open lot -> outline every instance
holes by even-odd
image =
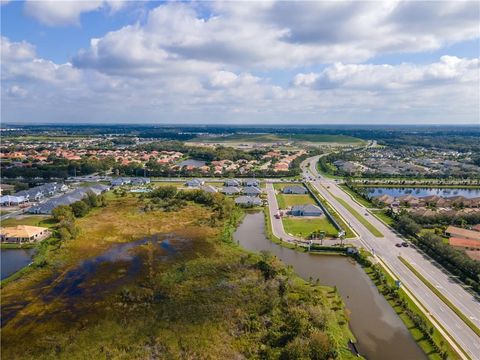
[[[351,144],[360,144],[364,142],[363,140],[351,136],[341,135],[315,134],[232,134],[227,136],[211,137],[205,137],[201,136],[193,139],[190,141],[199,142],[235,143],[239,142],[250,143],[263,143],[286,142],[297,142],[320,143]]]
[[[325,231],[327,237],[336,237],[338,232],[334,226],[330,222],[326,217],[314,218],[303,218],[289,217],[283,219],[283,224],[286,232],[295,236],[306,238],[310,234],[315,231]]]

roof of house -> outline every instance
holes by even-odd
[[[47,228],[34,226],[24,225],[18,225],[14,227],[5,227],[1,229],[1,233],[3,236],[13,238],[11,237],[18,238],[29,238],[43,232],[43,231],[48,230]]]
[[[223,187],[222,190],[223,193],[231,194],[238,193],[241,191],[238,187],[230,186],[226,186],[228,187]]]
[[[480,241],[461,238],[452,237],[449,239],[449,243],[451,246],[464,247],[472,248],[476,248],[480,249]]]
[[[248,186],[243,188],[243,192],[247,194],[261,194],[262,192],[262,190],[254,186]]]
[[[240,196],[235,199],[235,203],[240,204],[261,204],[261,200],[259,197],[249,196]]]
[[[291,210],[295,212],[295,211],[312,212],[323,212],[321,208],[318,206],[311,204],[307,204],[303,205],[294,205]]]
[[[14,202],[13,203],[21,202],[25,201],[25,197],[23,196],[18,196],[6,195],[1,197],[0,198],[0,203]]]
[[[295,192],[293,191],[306,192],[306,188],[300,185],[290,185],[292,186],[287,186],[283,188],[283,192],[290,191]]]
[[[212,193],[217,193],[218,191],[219,190],[215,187],[211,185],[204,185],[206,186],[202,186],[200,189],[207,192]]]
[[[466,238],[480,241],[480,232],[456,227],[452,226],[450,226],[446,229],[446,233],[454,235],[461,238]]]

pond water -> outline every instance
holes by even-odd
[[[32,260],[33,255],[35,254],[36,250],[32,248],[28,249],[0,249],[1,265],[1,276],[0,274],[2,280],[10,276],[16,272],[29,264]]]
[[[235,233],[233,238],[243,247],[252,251],[266,250],[276,256],[286,264],[291,265],[300,276],[307,280],[311,277],[315,279],[319,278],[321,285],[336,286],[344,301],[347,308],[351,313],[350,320],[350,326],[357,340],[357,347],[361,355],[370,360],[414,360],[428,358],[416,343],[403,323],[358,264],[350,259],[344,256],[312,255],[285,248],[273,243],[266,238],[264,230],[264,213],[248,214]]]
[[[436,195],[444,197],[460,196],[464,196],[466,198],[471,198],[480,197],[480,189],[470,188],[459,189],[445,188],[388,188],[377,187],[373,188],[367,188],[368,194],[372,196],[384,195],[385,194],[396,197],[404,195],[412,195],[418,197],[420,197],[432,195]]]
[[[205,165],[206,163],[205,161],[190,159],[182,161],[178,164],[180,167],[185,166],[189,166],[200,167]]]
[[[145,271],[145,266],[153,266],[153,262],[165,262],[174,256],[189,243],[189,239],[173,233],[150,236],[133,242],[115,244],[98,256],[87,258],[66,272],[56,273],[45,279],[37,286],[38,290],[37,297],[47,304],[59,300],[73,318],[85,311],[84,304],[98,301],[134,280]],[[2,320],[2,327],[15,317],[22,308],[29,306],[29,302],[23,301],[1,305]],[[40,319],[25,319],[25,321],[35,321]]]

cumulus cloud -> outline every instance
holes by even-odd
[[[10,87],[7,92],[9,96],[23,98],[28,94],[28,91],[25,89],[17,85],[14,85]]]
[[[444,45],[478,37],[478,8],[471,2],[439,2],[431,3],[409,2],[272,2],[208,2],[202,3],[166,2],[149,11],[145,21],[125,26],[91,40],[88,47],[80,50],[69,61],[58,63],[37,56],[34,45],[2,39],[2,93],[6,100],[2,107],[2,118],[11,121],[36,117],[54,121],[137,121],[150,122],[241,121],[330,122],[421,121],[473,121],[479,118],[479,60],[446,55],[429,64],[368,64],[369,59],[380,54],[419,52],[440,48]],[[122,5],[98,1],[63,9],[43,11],[43,22],[52,24],[76,24],[82,12],[104,9],[118,10]],[[23,105],[13,93],[24,94]]]
[[[83,13],[99,10],[103,8],[114,12],[119,10],[125,6],[126,2],[119,0],[113,0],[109,1],[101,0],[40,0],[26,0],[24,10],[26,14],[34,18],[38,21],[46,25],[51,26],[80,25],[80,15]]]
[[[453,56],[442,56],[439,62],[420,66],[412,64],[391,65],[355,64],[347,64],[337,63],[326,68],[320,73],[297,74],[292,82],[296,86],[306,86],[318,89],[340,88],[359,89],[368,89],[382,91],[390,89],[403,89],[415,87],[434,85],[444,85],[448,83],[470,83],[474,85],[479,79],[479,60],[460,58]]]

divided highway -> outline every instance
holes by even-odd
[[[422,255],[419,251],[412,247],[404,248],[396,248],[395,244],[404,241],[396,233],[372,215],[363,215],[369,214],[367,209],[355,201],[337,185],[335,181],[320,177],[316,169],[319,156],[306,159],[302,165],[303,175],[350,225],[358,233],[361,243],[386,265],[423,306],[432,317],[440,324],[471,359],[480,359],[480,337],[460,318],[408,268],[397,258],[401,256],[405,259],[432,284],[453,304],[478,327],[480,327],[480,302],[447,273],[433,263],[431,259]],[[384,235],[384,238],[377,238],[335,198],[339,198],[346,202]]]

